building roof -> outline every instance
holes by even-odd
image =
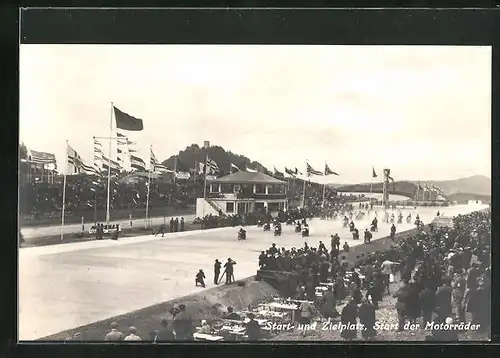
[[[238,172],[209,181],[211,183],[220,183],[243,184],[286,184],[286,182],[282,181],[260,172],[254,172],[238,171]]]

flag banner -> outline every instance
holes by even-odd
[[[94,154],[98,154],[102,155],[104,154],[102,150],[101,149],[96,147],[95,149],[94,147]]]
[[[55,154],[43,152],[31,150],[28,150],[28,161],[33,163],[40,164],[55,164],[56,162]]]
[[[189,172],[179,172],[175,173],[176,180],[177,179],[186,180],[190,179],[191,176]]]
[[[159,164],[154,153],[152,149],[150,149],[150,165],[153,171],[154,171],[155,166],[158,164]]]
[[[307,163],[306,162],[307,170],[307,175],[308,177],[312,175],[322,175],[324,174],[320,171],[318,171],[312,168],[312,166],[311,166]]]
[[[292,170],[289,169],[285,167],[285,173],[293,177],[297,174]]]
[[[82,172],[86,174],[91,175],[101,176],[100,172],[94,167],[90,165],[88,165],[82,161],[80,163],[79,172],[82,173]]]
[[[102,148],[103,145],[102,144],[100,141],[94,138],[94,147],[98,147]]]
[[[127,136],[125,134],[118,132],[117,133],[117,137],[120,139],[118,140],[122,139],[127,140]]]
[[[301,172],[300,173],[296,167],[295,168],[295,175],[303,175]]]
[[[433,187],[439,194],[443,194],[443,193],[442,189],[436,186],[433,186]]]
[[[207,174],[214,174],[219,173],[219,168],[217,163],[213,160],[209,158],[207,160],[207,166],[206,171],[207,169]]]
[[[165,166],[162,164],[156,164],[154,168],[154,172],[163,173],[161,172],[166,172],[173,173],[174,171],[169,169]]]
[[[336,175],[338,176],[339,174],[331,170],[327,164],[325,164],[325,170],[324,174],[325,176],[330,175]]]
[[[131,153],[136,153],[139,151],[135,148],[128,148],[128,152]]]
[[[145,163],[143,159],[137,156],[131,155],[130,154],[130,159],[131,163],[135,163],[142,164],[145,168]]]
[[[117,128],[120,129],[130,131],[139,131],[143,130],[143,123],[142,119],[139,119],[119,110],[118,108],[113,106]]]
[[[142,164],[138,162],[131,162],[131,168],[132,168],[138,171],[145,171],[146,169],[145,165]]]
[[[249,172],[259,172],[257,170],[247,167],[246,166],[246,171]]]
[[[234,169],[234,172],[242,171],[239,168],[239,167],[232,163],[230,163],[230,171],[232,174]]]
[[[112,169],[116,169],[120,170],[120,165],[117,161],[111,160],[108,158],[104,156],[102,158],[103,163],[107,164],[111,163],[111,167]]]
[[[375,171],[374,167],[372,167],[372,178],[377,178],[377,175]]]
[[[79,156],[77,152],[69,145],[67,145],[67,166],[68,166],[66,175],[71,175],[78,174],[78,168]]]
[[[274,177],[284,179],[284,174],[276,169],[276,167],[274,167]]]

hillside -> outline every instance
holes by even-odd
[[[426,181],[430,186],[434,185],[442,189],[444,194],[452,201],[482,200],[486,202],[490,200],[491,192],[491,179],[485,176],[478,175],[470,177],[444,181]],[[394,194],[404,195],[412,198],[417,187],[417,181],[396,181],[393,188],[392,184],[389,185],[390,192]],[[365,184],[347,185],[342,185],[338,186],[338,191],[349,192],[370,192],[370,182]],[[373,193],[382,193],[382,182],[377,183],[373,183]]]
[[[461,193],[474,194],[478,195],[491,196],[491,179],[485,176],[479,175],[453,180],[441,181],[429,181],[428,183],[431,185],[435,185],[441,188],[445,194],[450,195],[450,194]]]
[[[221,146],[213,146],[208,149],[208,154],[209,158],[217,162],[222,175],[230,173],[230,164],[233,163],[241,170],[245,170],[247,166],[253,169],[269,173],[268,169],[258,162],[251,160],[245,156],[236,154],[229,151],[225,151]],[[203,163],[205,159],[204,149],[199,147],[197,144],[193,144],[179,152],[177,160],[177,171],[191,171],[195,166],[198,167],[198,163]],[[175,164],[175,156],[173,155],[161,163],[172,169],[173,169]]]
[[[394,185],[390,184],[389,187],[390,193],[393,194],[400,195],[408,197],[413,197],[417,186],[411,182],[407,181],[395,181]],[[370,192],[371,184],[356,184],[354,185],[349,185],[339,186],[337,189],[342,192]],[[373,193],[382,193],[383,189],[382,190],[383,185],[380,181],[379,183],[373,183],[372,190]]]

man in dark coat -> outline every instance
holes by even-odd
[[[435,297],[435,306],[439,308],[441,313],[444,315],[450,316],[452,312],[451,300],[452,294],[452,289],[450,283],[450,278],[446,277],[442,286],[438,288]]]
[[[170,232],[174,232],[174,220],[172,217],[170,220]]]
[[[206,277],[202,269],[199,269],[198,273],[196,274],[195,281],[195,285],[196,287],[199,283],[204,289],[205,287],[204,279],[206,278]]]
[[[424,327],[428,322],[432,322],[432,313],[435,309],[435,293],[430,287],[426,285],[423,290],[419,294],[419,305],[422,313],[423,323]]]
[[[361,324],[363,324],[362,337],[369,340],[376,336],[376,331],[374,327],[375,326],[376,318],[375,311],[376,307],[372,304],[365,298],[359,308],[359,319]]]
[[[248,337],[248,341],[258,341],[260,337],[260,327],[257,321],[254,320],[255,316],[252,312],[248,314],[249,321],[245,324],[246,329],[246,333]]]
[[[180,231],[183,232],[185,227],[185,222],[183,217],[182,216],[180,223]]]
[[[177,232],[179,231],[179,220],[177,217],[174,222],[174,231]]]
[[[402,287],[400,287],[398,291],[392,296],[398,299],[397,300],[396,306],[398,317],[398,331],[403,331],[404,327],[407,316],[408,318],[407,303],[409,294],[409,290],[410,290],[408,281],[404,281]]]
[[[219,282],[219,278],[221,266],[221,262],[217,259],[216,258],[214,265],[214,284],[218,284]]]
[[[174,321],[174,330],[176,334],[176,340],[183,341],[193,340],[193,335],[194,331],[193,327],[192,318],[187,314],[185,304],[180,304],[179,307],[179,313],[175,316]]]
[[[226,284],[230,284],[230,283],[234,282],[234,270],[233,266],[237,263],[234,261],[230,259],[232,258],[228,258],[228,259],[224,266],[226,275]]]
[[[161,321],[161,329],[157,332],[155,340],[155,343],[170,342],[174,341],[175,339],[172,323],[170,322],[165,318],[164,317]]]
[[[356,303],[351,299],[343,309],[341,315],[341,323],[346,325],[349,327],[341,331],[341,337],[346,340],[354,340],[357,336],[357,329],[348,326],[352,325],[356,325],[356,320],[358,313],[358,309]]]

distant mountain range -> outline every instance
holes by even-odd
[[[434,185],[440,188],[446,197],[451,201],[481,200],[485,202],[490,200],[491,196],[491,179],[485,176],[479,175],[454,180],[438,181],[426,181],[430,186]],[[410,198],[414,196],[417,186],[418,181],[397,181],[393,184],[389,184],[390,192],[399,195],[404,195]],[[343,192],[370,192],[371,183],[364,183],[362,184],[348,185],[334,184],[331,186]],[[382,193],[382,183],[373,183],[372,191],[375,193]]]
[[[479,175],[454,180],[438,181],[426,181],[430,185],[434,185],[442,189],[445,196],[452,201],[480,200],[485,201],[489,201],[491,196],[491,179],[485,176]],[[235,164],[241,171],[248,167],[272,175],[272,171],[265,167],[260,163],[252,160],[245,156],[233,153],[219,146],[211,146],[208,150],[208,156],[218,164],[222,176],[230,173],[230,167],[231,163]],[[174,154],[162,163],[172,170],[176,164],[177,171],[192,172],[194,168],[198,169],[198,164],[204,162],[205,158],[204,149],[196,144],[192,144],[179,152],[177,156],[177,163]],[[413,197],[416,190],[418,181],[395,181],[394,187],[390,184],[391,193],[409,197]],[[362,183],[353,185],[337,184],[329,184],[329,186],[343,192],[370,192],[371,183]],[[373,183],[372,191],[375,193],[382,193],[382,183]]]

